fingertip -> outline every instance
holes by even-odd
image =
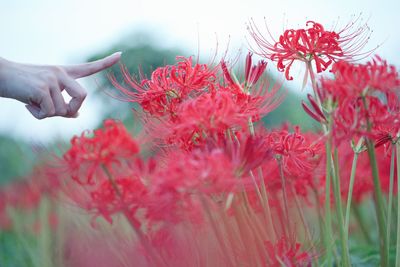
[[[79,113],[80,104],[75,101],[73,101],[74,99],[67,105],[67,112],[66,117],[70,118],[74,118],[78,117]]]
[[[64,117],[69,118],[75,118],[79,117],[79,113],[80,115],[79,111],[72,111],[69,109],[67,113]]]
[[[122,51],[119,51],[114,53],[110,56],[121,57],[122,55]]]
[[[112,60],[112,65],[116,63],[121,59],[122,53],[121,51],[117,52],[116,52],[112,54],[109,56],[107,57]]]

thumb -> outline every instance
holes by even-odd
[[[75,79],[85,77],[93,74],[103,70],[117,63],[120,59],[122,52],[117,52],[113,54],[102,59],[87,63],[75,65],[63,66],[64,69],[68,75]]]

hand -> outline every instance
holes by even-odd
[[[76,79],[88,76],[110,67],[119,61],[122,52],[118,52],[99,60],[83,64],[66,66],[36,65],[23,64],[9,61],[0,58],[0,96],[8,98],[13,98],[26,104],[26,108],[30,111],[35,118],[40,119],[55,116],[72,117],[76,117],[81,106],[87,94],[85,90],[76,80]],[[66,103],[61,93],[64,89],[71,97],[70,103]]]

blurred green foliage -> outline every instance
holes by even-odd
[[[25,236],[24,242],[21,242],[20,238],[17,237],[21,234],[16,231],[0,231],[0,266],[9,267],[27,267],[34,266],[33,259],[29,256],[28,248],[35,246],[37,242],[34,236]]]
[[[308,116],[301,106],[301,100],[308,102],[306,96],[296,92],[292,88],[288,89],[288,93],[283,101],[280,106],[265,117],[263,120],[267,127],[276,127],[281,125],[286,122],[291,124],[300,126],[302,130],[309,130],[318,131],[319,127],[318,123]]]
[[[0,135],[0,186],[10,181],[14,178],[23,176],[31,170],[34,164],[34,160],[35,156],[30,146],[26,143],[20,140],[16,140],[10,136]]]

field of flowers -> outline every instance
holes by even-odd
[[[5,247],[1,247],[0,266],[27,266],[17,261],[40,267],[61,266],[170,266],[222,266],[400,266],[400,200],[398,178],[400,174],[400,119],[400,80],[397,70],[385,60],[364,49],[371,33],[367,25],[356,19],[340,29],[328,30],[319,22],[307,21],[304,28],[286,30],[279,36],[272,36],[267,27],[250,21],[248,25],[250,51],[243,62],[221,58],[204,65],[191,57],[176,57],[176,63],[155,69],[150,77],[133,77],[125,66],[121,66],[122,82],[111,73],[108,78],[116,89],[111,92],[115,99],[134,103],[133,114],[143,128],[138,134],[131,134],[120,121],[106,119],[101,128],[73,137],[67,150],[34,169],[28,179],[0,188],[0,241],[12,232],[19,255]],[[283,80],[293,80],[291,68],[294,63],[304,67],[301,90],[310,86],[308,101],[298,101],[306,113],[318,123],[319,131],[305,132],[298,126],[285,124],[277,128],[266,128],[261,120],[282,103],[287,92],[282,87]],[[285,75],[273,82],[264,72],[275,67]],[[256,62],[255,55],[263,59]]]

